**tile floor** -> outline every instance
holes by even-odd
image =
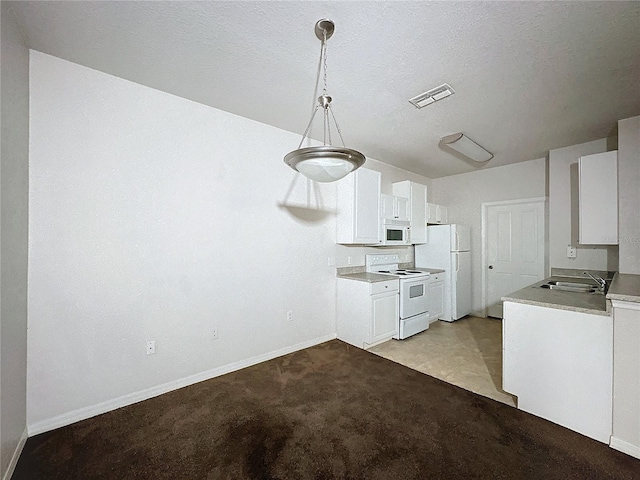
[[[428,330],[402,341],[391,340],[368,350],[373,353],[458,386],[515,407],[515,398],[501,389],[502,379],[502,323],[499,319],[468,316],[452,323],[440,321],[431,323]]]

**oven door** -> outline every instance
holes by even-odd
[[[429,276],[413,279],[401,279],[400,284],[400,318],[405,319],[428,311],[428,284]]]

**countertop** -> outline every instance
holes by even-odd
[[[426,268],[410,268],[413,270],[421,271],[426,272],[432,274],[443,273],[446,271],[442,269]]]
[[[612,300],[617,300],[640,303],[640,275],[632,274],[623,274],[617,273],[614,277],[610,287],[606,296],[607,299]]]
[[[337,274],[337,278],[342,278],[365,282],[372,283],[393,280],[397,280],[400,278],[388,275],[365,272],[353,272],[351,273]],[[446,270],[438,269],[420,268],[408,267],[408,269],[421,271],[423,272],[433,274],[442,273]]]
[[[597,293],[580,293],[540,288],[540,286],[550,281],[562,281],[594,283],[584,279],[578,279],[574,277],[552,276],[541,281],[505,296],[502,300],[557,309],[600,315],[610,316],[610,302],[608,302],[604,295]]]
[[[399,278],[388,275],[380,274],[365,272],[360,272],[361,273],[338,274],[337,277],[340,278],[354,280],[364,282],[373,283],[393,280],[397,280]]]

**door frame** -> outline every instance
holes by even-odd
[[[542,203],[543,207],[543,222],[542,249],[544,260],[543,268],[546,275],[547,269],[547,255],[548,213],[548,197],[534,197],[530,198],[482,203],[482,224],[481,229],[482,251],[481,257],[482,277],[482,308],[483,316],[487,318],[488,275],[488,237],[487,233],[488,225],[488,209],[491,207],[524,204],[537,204]]]

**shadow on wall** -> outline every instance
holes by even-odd
[[[330,217],[335,215],[336,211],[325,207],[320,187],[318,183],[306,178],[296,172],[283,201],[277,206],[284,210],[297,222],[307,225],[312,225],[322,223]]]

